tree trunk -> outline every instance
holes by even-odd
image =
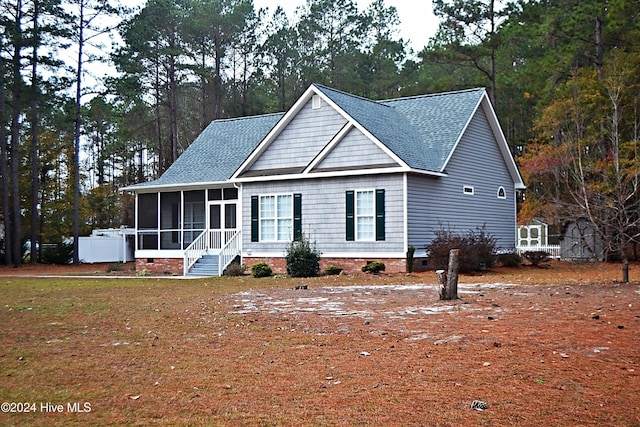
[[[78,50],[76,80],[75,129],[73,170],[74,194],[73,219],[73,264],[80,264],[79,253],[79,229],[80,215],[79,211],[80,197],[80,166],[79,168],[81,117],[81,99],[82,77],[82,70],[84,35],[84,1],[80,1],[80,7],[78,27]]]
[[[157,176],[159,176],[167,169],[164,150],[164,145],[162,141],[163,137],[162,132],[161,103],[161,91],[160,70],[160,66],[157,61],[155,64],[155,85],[154,89],[155,93],[155,103],[154,108],[156,132],[156,139],[158,158]]]
[[[595,56],[595,64],[598,71],[599,77],[602,77],[603,55],[603,49],[602,26],[602,19],[598,16],[595,21],[595,49],[596,47]]]
[[[440,300],[453,300],[458,299],[457,290],[458,281],[459,263],[459,249],[452,249],[449,253],[448,273],[445,277],[446,279],[443,287],[440,292]]]
[[[214,48],[215,56],[214,65],[215,63],[213,82],[213,118],[216,119],[221,118],[222,106],[222,79],[221,75],[222,66],[223,46],[222,35],[220,29],[216,27],[214,38]]]
[[[490,47],[491,51],[489,59],[490,63],[489,72],[490,76],[489,77],[490,81],[489,96],[491,102],[495,109],[497,105],[496,96],[496,66],[495,59],[496,53],[495,40],[491,39],[495,37],[496,27],[495,4],[494,0],[491,0],[490,5],[491,28],[490,37]]]
[[[205,44],[201,43],[200,47],[201,51],[201,65],[200,63],[201,71],[200,81],[201,87],[200,86],[201,96],[201,118],[200,129],[204,130],[208,124],[207,115],[207,108],[208,104],[207,99],[207,80],[205,76],[206,71],[206,63]]]
[[[35,0],[33,15],[34,36],[32,59],[32,79],[31,83],[32,87],[31,114],[31,169],[32,175],[31,184],[32,188],[31,195],[31,222],[30,239],[31,243],[30,252],[30,261],[33,265],[38,262],[38,250],[39,246],[38,237],[39,213],[38,210],[39,178],[38,134],[38,77],[37,72],[38,58],[37,53],[39,34],[38,24],[39,14],[39,2]]]
[[[2,177],[2,211],[4,214],[3,220],[4,230],[4,239],[5,259],[4,261],[6,265],[11,265],[13,256],[11,240],[10,239],[11,233],[10,206],[9,191],[8,166],[7,143],[5,137],[4,126],[0,126],[0,174]],[[4,85],[0,85],[0,117],[4,117],[5,105],[5,90]]]
[[[628,283],[629,281],[629,261],[627,256],[626,255],[622,257],[622,282],[624,283]]]
[[[12,89],[11,135],[10,156],[11,205],[12,225],[9,236],[5,236],[12,246],[12,265],[17,268],[21,266],[22,256],[21,231],[21,217],[19,183],[19,173],[20,163],[19,154],[20,132],[21,122],[20,124],[22,97],[22,89],[23,83],[21,75],[22,43],[22,37],[18,35],[19,39],[14,42],[13,65],[13,75],[14,79]],[[18,8],[17,26],[21,31],[21,6]]]
[[[169,84],[169,98],[168,102],[169,106],[169,134],[170,156],[170,161],[167,167],[171,166],[176,160],[178,156],[178,111],[176,71],[176,61],[175,56],[171,55],[169,59],[169,74],[168,78]]]
[[[19,98],[15,98],[12,115],[11,132],[10,162],[11,166],[11,200],[12,222],[11,234],[12,254],[12,265],[17,268],[21,266],[22,258],[21,229],[21,215],[19,185],[19,170],[20,166],[19,155],[20,129],[20,118],[21,112],[19,106],[20,102]],[[21,96],[19,89],[16,95]],[[21,85],[18,81],[17,85]]]
[[[31,223],[30,238],[31,242],[30,253],[30,261],[33,265],[38,262],[38,250],[39,246],[38,237],[39,213],[38,207],[39,197],[39,168],[38,145],[38,114],[37,110],[38,106],[37,100],[34,98],[31,102],[32,115],[31,126],[31,161],[32,175],[31,184],[32,188],[31,195]]]

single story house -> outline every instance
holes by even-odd
[[[481,88],[380,101],[369,100],[313,83],[289,110],[283,113],[213,121],[164,174],[155,180],[124,188],[136,194],[136,268],[178,274],[220,274],[233,259],[240,258],[247,267],[264,260],[277,272],[285,271],[284,253],[289,243],[304,234],[321,254],[321,268],[332,265],[355,271],[371,260],[385,261],[388,273],[405,271],[407,247],[414,246],[417,260],[426,258],[425,247],[442,227],[463,233],[482,226],[497,239],[499,248],[514,250],[516,239],[516,191],[525,188],[485,89]],[[209,263],[209,270],[198,266]]]

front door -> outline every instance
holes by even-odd
[[[210,247],[213,249],[219,249],[223,247],[233,235],[236,231],[237,207],[236,201],[215,201],[209,203],[209,221]]]

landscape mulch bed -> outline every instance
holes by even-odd
[[[37,403],[33,413],[0,413],[0,425],[288,425],[447,426],[476,425],[566,426],[585,425],[640,426],[640,284],[619,284],[620,265],[553,263],[543,268],[498,269],[476,276],[461,276],[458,301],[439,301],[434,272],[405,275],[352,275],[306,279],[240,277],[188,280],[155,277],[106,280],[104,267],[96,266],[84,271],[33,267],[30,275],[71,275],[66,278],[24,278],[10,274],[13,269],[0,268],[0,401]],[[42,404],[63,405],[63,413],[47,412]],[[86,403],[91,411],[72,411]],[[632,265],[632,279],[640,266]]]

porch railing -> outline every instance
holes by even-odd
[[[221,248],[219,256],[219,275],[222,276],[225,268],[232,262],[234,258],[240,254],[241,236],[241,231],[236,231],[234,230],[233,234],[228,238],[225,246]]]
[[[561,255],[560,245],[536,245],[534,246],[517,246],[516,250],[517,250],[518,255],[522,255],[523,253],[531,251],[541,251],[548,252],[550,257],[556,259],[560,259]]]
[[[193,265],[210,249],[219,253],[219,274],[222,275],[223,271],[234,258],[240,254],[241,234],[240,230],[205,230],[198,235],[188,247],[184,250],[184,268],[183,272],[185,276]]]
[[[238,230],[232,229],[225,230],[209,230],[209,248],[217,250],[221,249],[226,246],[231,239],[235,236]]]
[[[208,231],[206,230],[199,234],[185,250],[184,253],[184,268],[183,272],[185,276],[191,267],[195,264],[196,261],[202,257],[202,255],[206,253],[209,247],[208,244]]]

